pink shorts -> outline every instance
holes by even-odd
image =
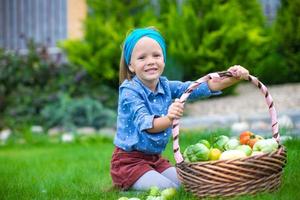
[[[160,173],[164,172],[168,168],[172,166],[168,160],[162,158],[160,154],[154,154],[150,155],[137,151],[127,152],[117,147],[116,147],[113,153],[111,163],[111,171],[110,171],[113,183],[117,187],[121,189],[126,190],[130,188],[138,179],[140,177],[148,171],[154,170]]]

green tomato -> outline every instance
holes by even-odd
[[[214,143],[213,147],[216,148],[220,149],[222,151],[226,150],[224,148],[225,144],[229,141],[229,138],[227,136],[223,135],[222,135],[218,137],[217,137]]]
[[[196,143],[198,144],[188,146],[184,152],[184,157],[187,158],[186,160],[191,162],[204,161],[208,160],[209,154],[209,149],[203,144]]]
[[[232,150],[236,149],[236,146],[237,148],[240,144],[239,140],[238,140],[234,138],[233,138],[229,140],[228,141],[224,146],[224,149],[227,150]]]
[[[183,156],[185,159],[188,159],[188,157],[189,145],[184,151]]]
[[[188,163],[192,162],[188,159],[190,158],[185,157],[184,160],[184,162]]]
[[[134,197],[130,198],[127,200],[140,200],[140,198]]]
[[[150,196],[159,196],[160,194],[160,190],[157,186],[153,186],[150,188],[149,195]]]
[[[265,153],[269,153],[277,150],[278,149],[278,145],[277,141],[273,138],[270,139],[260,140],[255,143],[253,147],[253,151],[260,151]]]
[[[174,188],[166,188],[168,189],[164,189],[161,193],[162,199],[167,200],[169,200],[173,199],[176,193],[176,189]]]
[[[256,142],[253,147],[253,151],[261,151],[263,147],[266,147],[267,146],[267,142],[266,141],[268,140],[260,140]]]
[[[244,152],[247,156],[250,156],[252,154],[252,150],[250,146],[248,145],[240,145],[236,147],[236,150],[240,150]]]
[[[197,162],[198,160],[197,156],[195,155],[191,155],[189,158],[190,162]]]
[[[183,156],[188,157],[193,154],[193,151],[194,145],[190,145],[185,149],[184,154],[185,155]]]
[[[268,139],[270,144],[272,147],[273,151],[276,151],[278,149],[279,145],[275,138],[270,138],[272,139]]]
[[[189,145],[185,150],[183,154],[184,157],[186,161],[192,162],[191,159],[191,158],[193,155],[193,151],[194,145]]]
[[[121,197],[117,200],[128,200],[128,198],[126,197]]]
[[[209,158],[209,149],[203,144],[201,144],[197,143],[194,147],[194,154],[196,157],[198,162],[199,161],[207,161]]]
[[[211,145],[210,144],[207,140],[203,139],[199,141],[198,142],[198,143],[203,144],[208,148],[210,149]]]

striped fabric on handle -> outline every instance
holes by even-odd
[[[258,87],[263,94],[264,96],[269,109],[269,112],[271,119],[273,137],[273,139],[274,137],[279,144],[280,136],[278,130],[279,130],[276,111],[274,105],[274,103],[272,97],[268,91],[266,86],[262,83],[255,77],[249,74],[248,79],[248,80]],[[198,87],[201,83],[205,82],[211,79],[214,81],[219,81],[227,77],[231,77],[233,76],[231,72],[225,71],[223,72],[211,73],[197,80],[190,85],[182,95],[179,100],[181,101],[179,102],[185,103],[190,95],[194,89]],[[173,137],[173,146],[174,156],[177,164],[183,162],[183,157],[180,151],[179,138],[179,119],[175,119],[173,122],[173,127],[172,131]]]

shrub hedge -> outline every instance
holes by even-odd
[[[117,96],[115,91],[95,80],[82,68],[70,64],[63,61],[63,55],[59,54],[54,56],[49,54],[48,48],[43,45],[39,45],[28,39],[28,54],[23,55],[18,52],[6,52],[0,49],[0,114],[4,118],[0,120],[0,128],[8,127],[12,128],[24,124],[42,125],[46,127],[50,127],[56,125],[65,127],[80,126],[86,126],[91,125],[98,128],[107,124],[116,119],[109,109],[116,107],[116,100]],[[61,103],[63,97],[67,97],[69,101],[65,101],[72,109],[63,109]],[[96,114],[87,112],[88,105],[96,109],[92,112],[100,112]],[[85,113],[79,113],[76,110],[84,109]],[[62,111],[65,116],[62,121],[60,117]],[[78,120],[85,117],[87,118],[79,123]],[[54,121],[57,119],[61,120],[60,122]],[[100,117],[105,115],[107,117]]]

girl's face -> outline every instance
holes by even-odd
[[[147,37],[142,37],[136,44],[132,52],[131,59],[129,67],[130,71],[136,74],[137,77],[147,86],[152,90],[154,91],[159,80],[159,78],[163,72],[165,64],[162,50],[160,46],[154,39]]]

